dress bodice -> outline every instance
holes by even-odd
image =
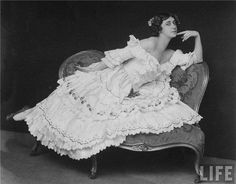
[[[170,68],[168,64],[170,60],[174,60],[178,59],[181,52],[180,50],[176,50],[173,54],[168,61],[162,64],[152,55],[147,51],[141,47],[140,41],[133,36],[132,41],[136,43],[131,43],[133,44],[137,44],[138,47],[137,52],[139,51],[142,55],[146,55],[144,57],[138,58],[135,57],[131,59],[124,63],[123,62],[123,66],[125,70],[128,74],[132,82],[133,89],[136,91],[144,84],[150,82],[154,81],[159,79],[168,78],[173,68]]]
[[[134,58],[131,59],[123,65],[124,69],[127,73],[132,82],[133,88],[135,91],[142,85],[146,83],[154,80],[161,74],[160,65],[158,61],[152,56],[148,53],[145,54],[149,54],[146,60],[142,59]]]
[[[165,81],[165,83],[169,83],[170,79],[170,75],[175,66],[171,64],[180,59],[186,60],[186,63],[192,59],[192,54],[183,54],[181,50],[176,50],[170,58],[170,60],[162,64],[152,55],[141,46],[140,40],[131,35],[130,39],[127,43],[127,47],[120,49],[111,50],[105,52],[105,57],[101,59],[108,67],[108,69],[101,72],[101,78],[106,84],[107,89],[121,100],[130,93],[130,90],[138,91],[144,85],[151,82],[160,81]]]

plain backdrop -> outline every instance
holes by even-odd
[[[236,159],[236,145],[235,141],[236,123],[236,82],[236,52],[235,48],[236,38],[236,20],[235,16],[236,8],[236,2],[223,2],[217,1],[201,2],[173,1],[161,2],[157,1],[141,2],[118,2],[98,1],[94,2],[76,1],[28,2],[1,1],[1,115],[1,128],[6,130],[27,132],[27,127],[25,123],[5,122],[5,115],[15,111],[26,105],[32,106],[45,98],[57,87],[58,71],[60,64],[68,57],[82,50],[95,49],[103,51],[118,48],[125,46],[131,33],[140,39],[151,36],[146,21],[159,12],[172,12],[177,14],[181,20],[180,30],[196,30],[200,32],[204,51],[204,59],[208,64],[210,71],[210,80],[199,111],[204,118],[199,124],[206,135],[205,155],[225,158]],[[179,48],[185,52],[192,51],[194,44],[194,40],[190,39],[183,44],[178,36],[170,43],[170,48],[175,49]]]

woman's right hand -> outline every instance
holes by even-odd
[[[183,35],[182,38],[183,43],[185,41],[191,37],[194,37],[195,39],[194,49],[190,56],[188,57],[191,57],[191,61],[194,63],[198,63],[203,61],[203,52],[201,40],[199,32],[194,30],[186,30],[188,31],[183,31],[176,34],[179,35]]]
[[[176,34],[179,35],[184,35],[180,38],[182,38],[182,42],[183,42],[190,38],[191,37],[198,37],[199,36],[199,32],[198,32],[194,30],[185,30],[187,31],[183,31]]]

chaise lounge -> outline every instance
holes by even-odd
[[[199,124],[190,125],[186,124],[180,128],[176,128],[170,132],[167,132],[156,135],[154,134],[140,134],[127,136],[126,141],[122,143],[119,147],[125,149],[133,151],[146,151],[156,151],[170,148],[179,147],[185,147],[189,148],[195,152],[196,156],[194,165],[196,174],[195,183],[200,182],[200,163],[203,156],[204,150],[205,137],[204,134],[200,128]],[[181,68],[177,67],[172,71],[171,80],[171,86],[177,88],[181,97],[181,100],[192,108],[196,111],[198,111],[205,91],[206,89],[209,77],[209,72],[207,64],[204,62],[190,66],[186,71],[181,70]],[[70,75],[74,73],[78,66],[87,66],[95,62],[99,62],[104,55],[102,52],[95,50],[87,50],[75,54],[70,57],[63,62],[59,70],[59,78],[65,77]],[[96,178],[97,174],[97,160],[96,155],[91,158],[92,162],[92,166],[90,172],[90,178],[92,179]],[[40,143],[37,141],[32,150],[31,155],[37,155],[40,148]]]

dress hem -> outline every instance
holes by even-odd
[[[183,120],[183,119],[176,120],[176,122],[172,122],[169,126],[156,129],[152,127],[144,128],[138,128],[132,131],[127,129],[123,131],[119,131],[114,135],[110,136],[110,137],[106,135],[100,139],[96,139],[92,143],[82,146],[77,143],[79,142],[73,142],[56,129],[53,128],[42,114],[39,116],[38,112],[35,108],[25,119],[29,128],[30,133],[35,137],[36,137],[38,141],[41,141],[42,145],[46,146],[50,149],[54,150],[60,155],[67,155],[71,158],[77,160],[90,158],[93,155],[97,154],[108,147],[114,146],[118,146],[125,141],[127,135],[131,135],[140,134],[138,133],[150,134],[148,133],[158,134],[171,131],[175,128],[182,127],[185,123],[190,124],[194,124],[200,121],[202,118],[199,114],[192,115],[187,119]],[[35,117],[35,113],[37,114]]]

